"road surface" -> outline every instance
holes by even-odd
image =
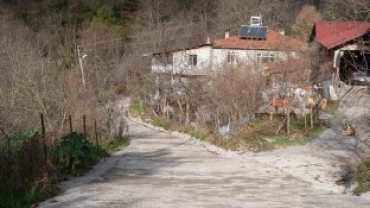
[[[127,148],[116,153],[111,157],[97,165],[88,175],[71,180],[62,184],[63,193],[53,199],[39,204],[43,208],[60,208],[64,207],[83,208],[119,208],[124,207],[133,208],[200,207],[204,208],[241,207],[265,208],[270,207],[317,207],[334,208],[343,207],[370,208],[370,200],[365,197],[358,197],[346,194],[351,188],[351,184],[338,186],[335,182],[344,174],[344,166],[357,164],[368,152],[368,131],[364,122],[369,110],[366,100],[370,98],[360,96],[354,92],[343,100],[340,116],[333,120],[333,127],[327,130],[315,141],[307,145],[286,148],[274,151],[255,154],[249,153],[240,154],[227,152],[180,134],[167,132],[151,128],[144,124],[132,121],[130,123],[131,143]],[[358,127],[358,136],[354,138],[348,138],[341,135],[342,122],[350,122]]]

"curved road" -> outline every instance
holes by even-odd
[[[195,207],[210,208],[233,207],[253,207],[257,208],[276,207],[319,207],[332,208],[345,207],[370,208],[370,201],[363,198],[338,193],[344,188],[334,184],[333,178],[326,174],[332,174],[320,171],[321,166],[325,166],[327,160],[307,154],[307,148],[297,147],[289,148],[270,153],[237,155],[233,154],[218,154],[214,151],[207,151],[208,147],[187,137],[180,137],[173,134],[150,128],[136,122],[130,122],[131,142],[129,146],[96,166],[88,175],[62,183],[63,193],[53,199],[39,205],[43,208],[60,208],[64,207],[83,208],[98,208],[145,207],[152,208]],[[318,173],[311,171],[305,172],[315,164]],[[304,161],[312,162],[306,167]],[[294,155],[288,158],[289,152]]]

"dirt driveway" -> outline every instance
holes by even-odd
[[[130,122],[131,142],[129,147],[96,166],[88,175],[63,183],[63,194],[54,198],[55,202],[46,201],[39,206],[43,208],[49,207],[58,208],[71,207],[75,208],[90,207],[116,208],[127,207],[169,208],[178,207],[207,207],[211,208],[226,207],[320,207],[330,208],[347,207],[370,208],[370,201],[363,198],[341,194],[344,188],[333,184],[333,174],[340,170],[341,163],[331,158],[320,156],[321,151],[338,151],[330,149],[331,145],[324,146],[320,143],[313,143],[307,147],[294,147],[261,154],[246,154],[240,155],[219,151],[213,151],[210,147],[188,137],[153,129],[135,122]],[[328,165],[334,169],[327,169]],[[317,149],[313,153],[312,149]]]

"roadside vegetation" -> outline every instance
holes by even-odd
[[[355,180],[357,181],[358,185],[354,190],[353,193],[355,195],[359,195],[366,192],[370,191],[370,159],[368,159],[361,164],[359,166],[355,172]]]
[[[305,126],[303,118],[297,118],[292,120],[289,134],[284,130],[278,131],[284,121],[283,117],[276,116],[272,119],[267,115],[256,118],[254,122],[244,126],[228,138],[223,138],[218,134],[212,131],[210,127],[206,126],[191,126],[185,127],[178,124],[167,121],[166,118],[154,114],[136,102],[131,107],[131,113],[142,120],[154,126],[164,128],[165,130],[182,132],[190,135],[202,141],[205,141],[228,150],[249,151],[257,152],[274,150],[275,149],[296,145],[304,145],[316,138],[328,127],[328,123],[322,122],[317,124],[312,127]]]
[[[271,120],[267,117],[260,117],[250,124],[240,130],[237,134],[236,138],[228,143],[227,144],[227,148],[234,150],[245,150],[257,152],[264,151],[268,151],[280,148],[296,145],[304,145],[308,143],[319,136],[326,128],[326,124],[317,124],[313,127],[305,126],[303,119],[298,119],[292,120],[289,133],[283,130],[278,132],[278,130],[283,122],[284,118],[274,118]]]
[[[368,158],[362,162],[357,168],[356,170],[352,172],[353,174],[352,178],[356,181],[358,186],[353,190],[353,194],[356,195],[360,195],[362,194],[370,191],[370,158]]]
[[[53,165],[49,163],[48,157],[46,155],[45,146],[41,143],[40,138],[36,129],[30,129],[28,130],[20,131],[0,141],[0,207],[4,208],[9,207],[20,208],[27,207],[36,202],[44,199],[58,192],[57,179],[57,173]]]
[[[327,108],[323,111],[326,113],[330,114],[334,114],[336,113],[340,103],[340,101],[336,100],[329,100],[327,104]]]
[[[118,151],[124,147],[127,147],[129,144],[129,139],[126,135],[126,137],[119,136],[115,136],[113,140],[114,141],[112,141],[105,145],[105,148],[106,152],[110,154],[115,152]]]
[[[8,136],[4,139],[0,140],[0,172],[0,208],[26,208],[36,204],[59,193],[59,182],[67,179],[71,177],[81,176],[90,170],[101,159],[118,150],[123,147],[128,145],[129,141],[127,137],[115,137],[115,139],[109,142],[105,142],[100,145],[94,144],[85,134],[73,132],[66,135],[56,142],[51,142],[52,138],[48,134],[44,135],[39,134],[38,128],[31,128],[25,130],[19,131]]]

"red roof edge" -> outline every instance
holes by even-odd
[[[362,36],[369,32],[370,32],[370,22],[348,21],[328,22],[330,21],[319,21],[315,23],[315,39],[327,49],[331,49],[335,47],[350,41],[354,39]]]

